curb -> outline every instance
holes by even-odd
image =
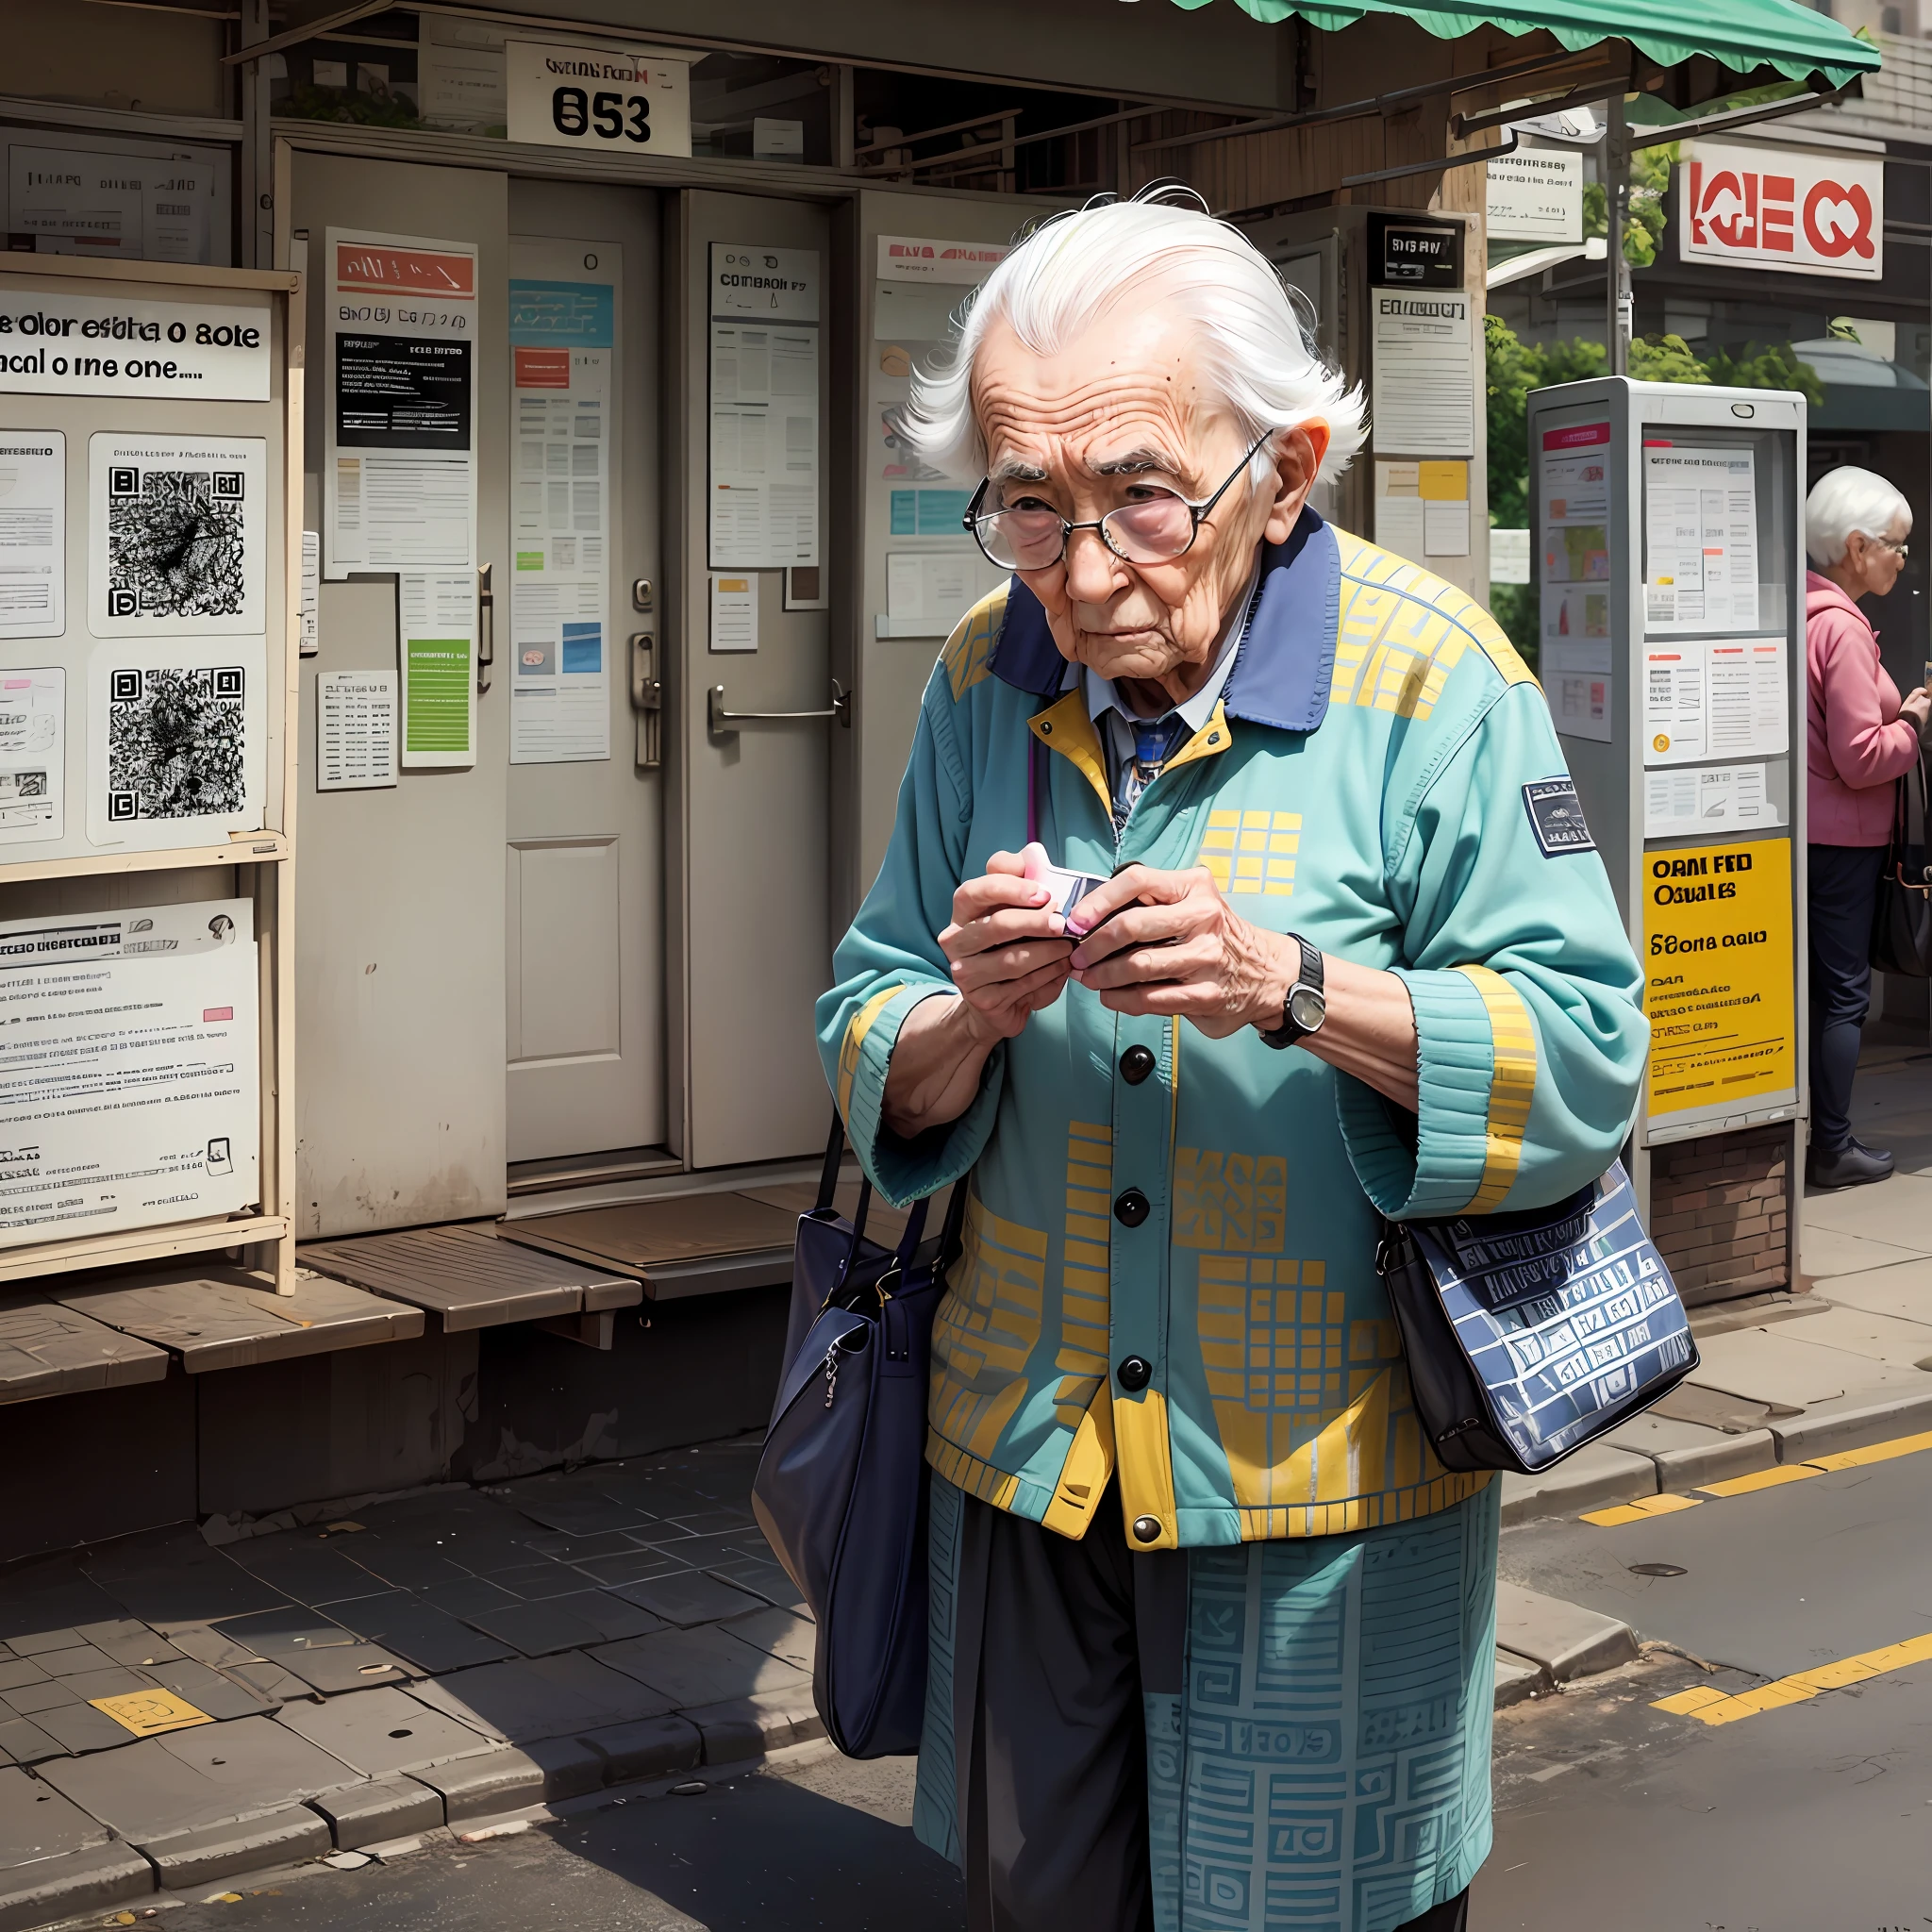
[[[1817,1455],[1861,1447],[1894,1437],[1932,1430],[1932,1393],[1915,1393],[1881,1403],[1836,1411],[1823,1407],[1704,1448],[1653,1454],[1597,1443],[1578,1450],[1551,1470],[1532,1475],[1503,1474],[1503,1527],[1577,1514],[1807,1458]],[[1605,1458],[1621,1456],[1631,1467],[1623,1470]]]

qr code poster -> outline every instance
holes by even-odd
[[[252,438],[133,439],[104,433],[91,437],[90,627],[97,637],[257,636],[266,631],[265,571],[268,522],[265,441]]]
[[[141,850],[220,841],[233,829],[258,829],[264,819],[265,655],[260,641],[198,641],[96,649],[90,674],[88,838],[95,844]]]

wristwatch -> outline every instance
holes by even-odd
[[[1298,934],[1291,935],[1301,951],[1299,975],[1290,987],[1283,1002],[1282,1024],[1278,1030],[1261,1030],[1260,1038],[1270,1048],[1284,1049],[1318,1032],[1326,1019],[1322,953]]]

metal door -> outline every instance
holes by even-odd
[[[297,924],[297,1215],[303,1236],[334,1235],[500,1212],[505,1203],[505,867],[507,737],[502,669],[475,708],[475,763],[464,768],[406,771],[386,790],[316,791],[316,672],[397,670],[397,579],[371,575],[321,586],[320,654],[303,666]],[[308,388],[308,527],[319,527],[318,471],[328,447],[325,371],[325,233],[331,226],[478,247],[474,431],[480,464],[476,556],[500,587],[508,571],[506,295],[508,273],[508,182],[503,174],[315,154],[296,149],[290,158],[291,230],[309,237],[309,338],[315,366]]]
[[[682,573],[670,664],[680,769],[673,775],[673,1077],[682,1082],[673,1111],[686,1122],[688,1165],[705,1167],[802,1155],[822,1144],[829,1104],[812,1037],[812,1006],[830,975],[828,774],[833,697],[825,608],[797,608],[783,569],[713,571],[709,540],[712,244],[751,251],[812,251],[818,256],[818,432],[814,460],[821,573],[831,563],[824,427],[831,419],[833,258],[829,219],[824,209],[800,203],[688,190],[675,202],[675,232],[667,256],[680,280],[671,310],[679,338],[667,391],[678,423],[674,451]],[[711,577],[756,582],[756,649],[714,651],[711,617]],[[723,687],[716,710],[790,714],[714,728],[709,693]]]
[[[511,558],[499,675],[511,719],[506,860],[508,1159],[516,1161],[658,1144],[665,1141],[662,776],[633,705],[633,676],[653,677],[658,616],[658,208],[652,192],[581,184],[514,181],[509,186]]]

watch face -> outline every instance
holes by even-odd
[[[1325,1017],[1325,1001],[1322,991],[1303,984],[1295,987],[1289,995],[1288,1004],[1289,1014],[1296,1026],[1304,1033],[1311,1033],[1319,1029]]]

